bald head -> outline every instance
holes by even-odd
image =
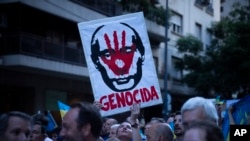
[[[146,135],[147,137],[147,141],[173,141],[173,136],[174,138],[173,132],[170,127],[167,123],[154,123],[150,124],[148,131]]]

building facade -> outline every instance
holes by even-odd
[[[197,94],[194,90],[186,85],[182,81],[183,76],[189,72],[175,70],[174,63],[181,60],[183,54],[179,53],[176,47],[176,41],[180,38],[186,36],[190,34],[198,38],[203,44],[204,51],[209,44],[212,38],[211,34],[209,31],[210,26],[214,22],[220,21],[220,1],[206,0],[168,0],[168,7],[171,12],[170,23],[168,33],[167,56],[168,88],[170,94],[171,104],[171,111],[175,111],[180,110],[180,107],[184,101],[188,98]],[[164,58],[162,52],[164,52],[165,42],[161,42],[159,45],[158,54],[154,55],[159,57],[159,72],[165,72],[160,69],[164,67],[164,62],[165,64]],[[164,6],[166,6],[166,0],[159,0],[159,3]]]

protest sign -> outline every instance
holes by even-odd
[[[142,108],[163,103],[162,100],[160,89],[153,58],[144,17],[142,12],[140,12],[118,16],[78,23],[78,27],[88,68],[95,101],[99,101],[103,106],[101,109],[101,115],[106,116],[121,113],[129,110],[129,107],[134,103],[140,103]]]

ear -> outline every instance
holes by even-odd
[[[91,125],[89,124],[87,124],[81,128],[81,132],[83,136],[89,136],[91,133]]]

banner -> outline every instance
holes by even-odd
[[[95,100],[100,102],[103,106],[101,109],[101,115],[106,116],[128,111],[130,106],[134,103],[140,103],[141,107],[146,107],[163,103],[160,91],[159,82],[157,76],[146,27],[143,14],[142,12],[113,17],[97,20],[78,23],[78,27],[80,34],[84,52],[87,64],[92,87]]]

